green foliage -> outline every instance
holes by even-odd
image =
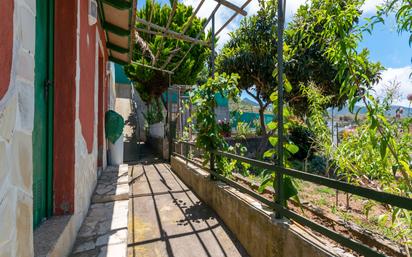
[[[268,124],[268,130],[271,131],[269,141],[273,148],[270,149],[264,153],[263,157],[269,159],[273,160],[278,157],[277,155],[278,139],[277,128],[278,124],[277,119]],[[289,135],[283,135],[283,144],[284,160],[282,160],[285,166],[289,168],[293,166],[291,161],[291,157],[299,151],[299,147],[293,143],[290,139]],[[284,176],[283,181],[283,189],[284,201],[294,196],[299,203],[299,199],[297,196],[297,182],[288,176]],[[264,188],[270,184],[272,184],[275,189],[276,187],[276,171],[268,171],[263,173],[263,181],[259,188],[262,192]],[[284,106],[283,125],[284,131],[287,131],[293,126],[292,115],[289,110],[289,109],[286,105]],[[278,99],[277,92],[274,92],[270,97],[274,105],[274,110],[277,110]]]
[[[260,8],[257,14],[247,17],[242,20],[239,28],[230,34],[230,40],[226,43],[216,61],[218,71],[230,73],[238,73],[240,77],[238,85],[239,88],[245,90],[258,102],[260,109],[260,120],[263,133],[266,134],[264,126],[264,118],[263,113],[270,103],[270,96],[277,84],[275,78],[271,75],[276,66],[276,62],[277,40],[276,36],[277,24],[277,17],[276,13],[277,9],[276,1],[272,0],[268,1],[259,0]]]
[[[140,66],[136,64],[132,63],[124,67],[125,73],[131,80],[135,82],[136,89],[142,97],[145,102],[149,102],[154,98],[158,97],[166,90],[170,83],[175,84],[184,84],[188,85],[197,83],[198,75],[202,70],[211,51],[206,46],[200,45],[195,45],[178,68],[174,72],[169,81],[169,75],[163,72]],[[135,44],[133,51],[132,60],[143,64],[160,67],[167,70],[173,70],[176,66],[191,47],[191,43],[185,41],[167,38],[142,32],[139,35],[139,39]],[[169,29],[178,32],[182,32],[186,29],[185,34],[192,37],[196,37],[201,32],[199,40],[208,40],[205,34],[202,30],[205,19],[194,18],[190,27],[187,27],[190,17],[194,11],[191,6],[186,6],[181,3],[177,3],[176,11],[170,23]],[[162,5],[153,1],[146,1],[145,6],[136,12],[137,17],[150,21],[160,26],[167,27],[169,15],[172,9],[168,4]],[[148,29],[146,26],[136,21],[136,28]],[[169,56],[173,57],[167,65]]]
[[[193,111],[191,119],[195,121],[194,128],[197,132],[196,143],[197,147],[205,150],[204,160],[206,164],[210,159],[210,151],[217,150],[227,151],[231,150],[220,132],[219,124],[218,126],[214,109],[217,107],[216,96],[219,92],[223,96],[236,102],[238,101],[239,95],[239,91],[237,87],[237,83],[239,76],[236,74],[228,75],[224,73],[220,74],[216,73],[214,78],[209,78],[205,84],[196,87],[191,91],[190,96],[191,102],[193,106]],[[237,161],[231,161],[226,158],[221,157],[217,157],[216,162],[217,170],[226,176],[231,173],[235,167]]]
[[[149,125],[155,124],[163,121],[164,118],[163,113],[161,106],[161,103],[159,99],[155,99],[157,100],[153,103],[149,103],[147,106],[147,112],[145,113],[143,113],[143,115]]]
[[[313,154],[314,150],[314,133],[306,126],[302,124],[296,124],[291,127],[289,132],[290,134],[290,139],[294,144],[298,146],[299,150],[296,154],[293,155],[293,157],[299,160],[302,160],[311,158]]]
[[[308,167],[308,171],[312,173],[321,174],[319,175],[324,175],[326,170],[327,170],[327,160],[325,157],[316,155],[310,159]]]
[[[382,102],[375,101],[368,114],[364,123],[360,123],[354,132],[343,138],[338,146],[333,144],[330,139],[330,135],[324,119],[323,112],[319,107],[318,102],[328,101],[321,93],[319,89],[312,84],[304,89],[304,93],[308,98],[310,103],[309,108],[309,115],[308,119],[309,125],[315,132],[317,145],[320,151],[328,158],[329,164],[337,167],[336,173],[344,178],[349,182],[357,184],[365,184],[390,193],[408,197],[412,197],[412,192],[409,187],[410,183],[412,157],[410,155],[410,149],[412,149],[412,135],[408,132],[409,120],[407,119],[401,120],[397,119],[389,120],[383,115],[390,109],[392,102],[390,96],[386,97]],[[390,229],[396,231],[396,237],[406,244],[411,244],[412,232],[411,212],[394,207],[388,206],[388,213],[381,215],[378,222],[382,226],[386,226],[390,218],[391,221]],[[390,154],[387,141],[388,135],[391,139],[390,144],[395,147],[397,155]],[[374,116],[378,116],[382,123],[372,126]],[[384,129],[384,132],[379,132],[378,128]]]
[[[259,120],[257,119],[253,121],[255,129],[255,132],[257,136],[262,136],[263,134],[263,132],[261,124]],[[266,126],[265,127],[266,129]]]
[[[244,122],[238,122],[236,128],[236,132],[238,137],[241,137],[246,138],[246,137],[254,135],[254,133],[249,124],[250,123]]]
[[[358,24],[361,14],[361,6],[364,1],[360,0],[313,0],[300,7],[286,31],[285,40],[285,73],[289,82],[293,85],[291,93],[285,94],[290,104],[302,117],[307,111],[307,99],[300,94],[300,83],[307,84],[312,81],[319,87],[324,95],[330,96],[330,100],[323,108],[334,106],[342,106],[348,98],[348,94],[340,94],[342,85],[342,78],[350,75],[346,62],[342,63],[331,57],[335,55],[343,45],[353,47],[356,51],[358,36]],[[365,87],[369,87],[379,79],[381,67],[380,63],[373,63],[368,60],[369,53],[366,48],[360,52],[356,52],[356,58],[352,59],[356,72],[353,77]],[[355,87],[353,93],[360,92]]]
[[[399,145],[394,128],[385,116],[379,103],[373,95],[373,92],[370,86],[374,81],[374,77],[370,78],[368,71],[369,63],[364,57],[364,52],[358,53],[358,43],[362,39],[363,27],[352,25],[359,15],[359,9],[363,2],[359,0],[346,1],[341,4],[336,4],[336,1],[329,0],[323,1],[317,0],[311,2],[311,6],[315,7],[320,6],[323,8],[310,8],[310,13],[315,19],[314,25],[322,25],[318,29],[322,32],[314,39],[314,43],[319,44],[322,49],[328,49],[325,56],[332,62],[336,64],[337,74],[336,78],[341,84],[340,93],[340,97],[348,97],[349,101],[349,108],[352,113],[356,104],[360,101],[364,104],[368,112],[365,124],[365,128],[371,135],[373,149],[378,148],[382,158],[388,157],[388,152],[395,161],[394,169],[401,174],[402,180],[409,191],[412,191],[412,185],[410,179],[408,164],[408,156]],[[381,68],[377,64],[374,70]],[[373,133],[380,136],[373,136]],[[330,45],[334,47],[327,47]]]
[[[231,130],[231,128],[230,121],[229,121],[225,119],[223,120],[219,120],[218,123],[218,127],[221,134],[223,134],[223,136],[230,136]]]

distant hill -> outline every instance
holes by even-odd
[[[393,116],[396,114],[396,110],[399,108],[403,108],[404,110],[403,116],[406,116],[408,113],[408,109],[412,116],[412,108],[403,107],[394,105],[394,106],[390,107],[392,108],[385,114],[389,116]],[[346,106],[339,110],[336,108],[334,108],[334,116],[338,116],[351,115],[351,114],[348,107]],[[359,114],[365,114],[368,112],[367,111],[366,107],[362,106],[355,106],[353,115],[354,114],[359,110]],[[330,117],[332,113],[332,109],[330,108],[329,107],[328,112],[328,113]]]
[[[255,106],[259,106],[258,103],[257,103],[254,101],[247,98],[244,98],[241,100],[242,104],[247,105]]]

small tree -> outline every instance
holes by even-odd
[[[349,68],[342,69],[338,68],[340,64],[328,58],[329,54],[336,51],[336,42],[343,34],[345,38],[351,38],[355,36],[354,32],[358,27],[358,22],[361,15],[360,7],[364,1],[354,0],[321,1],[315,0],[307,4],[300,7],[286,31],[285,42],[287,44],[286,51],[285,73],[289,81],[292,85],[292,90],[286,97],[292,107],[296,110],[296,114],[304,115],[307,111],[308,102],[307,97],[301,94],[300,84],[308,85],[310,82],[314,82],[323,95],[330,97],[330,102],[323,108],[330,107],[340,107],[346,103],[348,96],[340,94],[342,85],[341,76],[349,76]],[[365,86],[369,87],[378,81],[382,67],[379,63],[374,63],[369,61],[369,50],[363,49],[357,56],[356,62],[354,65],[359,75],[357,79]],[[345,25],[342,31],[337,31],[336,28],[325,28],[331,17],[334,19],[345,19]]]
[[[145,32],[138,34],[138,39],[135,44],[133,53],[132,60],[139,63],[159,67],[165,70],[173,70],[178,64],[179,66],[170,77],[168,73],[152,69],[133,63],[125,66],[125,74],[133,81],[135,81],[136,88],[144,101],[149,102],[158,97],[168,88],[170,82],[176,84],[195,84],[199,73],[203,68],[210,52],[208,47],[200,44],[193,46],[190,52],[186,55],[192,44],[186,41],[167,38],[160,35],[153,35]],[[169,29],[174,31],[183,33],[194,38],[200,33],[199,40],[207,40],[207,36],[203,31],[203,27],[205,19],[194,18],[189,27],[189,22],[190,18],[193,13],[193,8],[176,2],[176,11],[171,20],[169,25]],[[169,4],[161,5],[152,1],[146,1],[146,5],[136,13],[137,17],[141,18],[163,27],[167,27],[172,9]],[[137,22],[135,27],[143,29],[149,29],[147,26]],[[185,60],[181,61],[185,56]]]
[[[264,113],[271,102],[269,97],[276,87],[277,83],[272,74],[276,66],[276,62],[277,40],[276,36],[277,24],[277,6],[274,0],[267,1],[259,0],[260,8],[257,14],[246,18],[242,20],[240,26],[237,30],[230,34],[231,38],[225,45],[217,59],[217,68],[219,72],[236,73],[240,75],[238,83],[239,89],[244,90],[259,104],[259,119],[263,134],[267,134],[265,126]]]

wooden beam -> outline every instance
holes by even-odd
[[[228,1],[224,0],[214,0],[220,4],[225,6],[234,11],[238,14],[240,14],[244,16],[248,15],[247,14],[247,12],[241,8],[240,8],[234,4]]]
[[[117,58],[110,56],[108,57],[109,61],[111,61],[117,63],[121,65],[128,65],[129,63],[123,60],[121,60]]]
[[[151,24],[149,26],[155,29],[160,30],[158,31],[151,31],[141,28],[136,28],[136,30],[144,33],[148,33],[150,34],[163,36],[176,39],[182,40],[193,43],[207,46],[210,44],[206,41],[205,41],[190,37],[185,35],[168,29],[166,30],[165,28],[149,22],[145,20],[140,18],[136,18],[137,21],[145,25]]]
[[[236,13],[232,15],[221,28],[217,31],[215,35],[217,36],[220,32],[222,32],[225,27],[231,22],[232,22],[234,18],[239,14],[237,13]],[[243,10],[251,1],[252,0],[247,0],[240,8]]]
[[[106,45],[107,48],[120,53],[128,53],[129,51],[129,49],[128,48],[124,48],[122,47],[109,42]]]
[[[127,1],[121,0],[102,0],[102,2],[111,6],[117,9],[125,10],[126,9],[130,9],[132,7],[132,3]]]
[[[174,74],[174,72],[167,70],[166,70],[152,66],[144,64],[138,62],[134,62],[132,61],[131,63],[136,65],[151,69],[160,71],[170,74]]]
[[[103,23],[103,27],[104,29],[109,31],[120,36],[130,36],[130,31],[129,29],[125,29],[112,24],[104,21]]]

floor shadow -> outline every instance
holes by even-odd
[[[128,256],[136,257],[141,256],[174,256],[178,257],[205,256],[213,257],[224,256],[248,256],[244,248],[228,229],[223,222],[211,208],[204,203],[188,188],[183,183],[170,169],[167,164],[154,159],[146,158],[145,162],[138,164],[143,171],[138,178],[131,184],[132,190],[130,201],[132,220],[129,224]],[[156,224],[145,225],[139,229],[146,220],[155,221]],[[147,225],[152,229],[147,231]],[[180,217],[175,220],[171,217]]]
[[[178,221],[177,222],[178,225],[182,225],[186,226],[190,224],[190,222],[200,223],[203,222],[210,220],[214,220],[215,219],[214,214],[204,203],[199,201],[197,202],[193,205],[188,206],[187,203],[182,200],[175,200],[174,203],[180,208],[184,211],[185,219],[182,219]]]

